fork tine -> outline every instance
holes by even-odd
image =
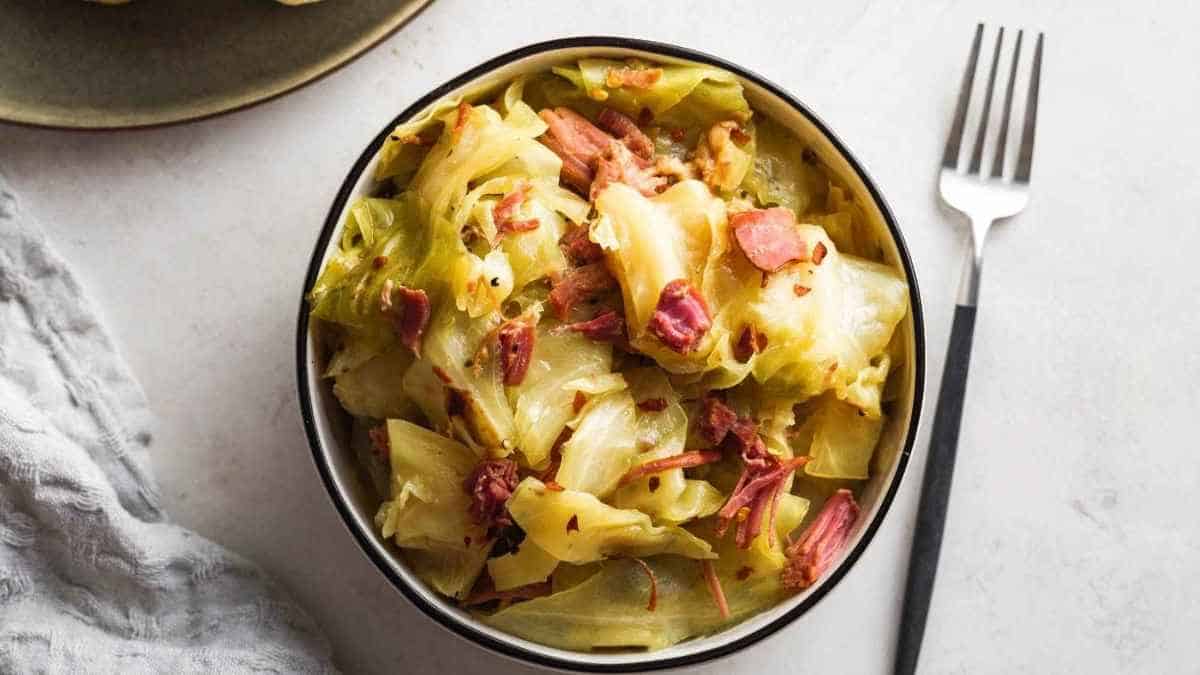
[[[982,110],[974,146],[967,173],[978,174],[980,170],[985,139],[997,70],[1005,29],[1001,27],[998,32]]]
[[[1038,98],[1040,86],[1040,73],[1042,61],[1044,34],[1039,33],[1034,54],[1026,105],[1025,118],[1014,181],[1028,184],[1031,174],[1032,156],[1033,152]]]
[[[967,68],[964,73],[956,110],[945,149],[942,164],[945,168],[956,169],[965,123],[981,42],[983,30],[983,23],[978,23],[969,58]]]
[[[1009,78],[1006,90],[1004,106],[997,141],[991,174],[992,178],[1000,178],[1003,174],[1003,170],[1008,129],[1010,124],[1011,111],[1017,70],[1023,35],[1023,30],[1019,30],[1013,52]]]

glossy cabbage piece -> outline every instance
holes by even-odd
[[[514,605],[482,619],[492,626],[532,641],[555,647],[584,651],[618,648],[662,649],[691,637],[713,632],[744,619],[786,598],[788,594],[781,586],[777,575],[758,575],[739,582],[735,577],[722,578],[722,585],[731,614],[728,620],[721,617],[704,581],[700,562],[672,556],[658,556],[644,560],[652,569],[657,582],[657,605],[654,611],[646,610],[651,587],[648,575],[637,562],[629,560],[606,561],[599,572],[561,592]]]
[[[754,129],[754,151],[753,168],[746,176],[741,187],[751,194],[759,206],[784,206],[800,216],[826,204],[829,180],[816,161],[805,159],[802,147],[789,131],[771,120],[758,120]]]
[[[386,350],[360,364],[333,375],[334,379],[333,391],[342,407],[352,415],[377,419],[400,418],[413,419],[419,408],[404,392],[402,387],[403,375],[415,359],[413,353],[395,342]]]
[[[656,523],[679,524],[715,513],[724,502],[724,496],[707,481],[686,478],[683,468],[676,468],[642,477],[618,488],[612,497],[612,503],[619,508],[639,510],[651,516]],[[684,451],[688,432],[688,417],[675,390],[663,372],[656,368],[638,368],[625,373],[634,400],[639,403],[661,399],[665,406],[662,410],[637,409],[637,447],[646,449],[636,456],[630,467],[679,454]]]
[[[375,519],[384,538],[392,538],[400,548],[421,550],[409,558],[418,574],[442,593],[458,597],[468,590],[482,568],[487,554],[486,533],[467,519],[468,497],[462,489],[463,481],[475,465],[476,456],[464,445],[414,424],[401,420],[388,420],[387,428],[390,445],[391,483],[390,498],[381,505]]]
[[[634,400],[628,391],[621,390],[594,397],[581,412],[571,437],[561,448],[561,463],[554,480],[565,488],[605,498],[616,488],[619,480],[628,470],[637,452],[637,420]]]
[[[486,451],[497,456],[507,455],[512,449],[515,435],[512,412],[505,390],[499,358],[481,358],[480,349],[503,319],[497,312],[474,319],[448,305],[443,305],[435,311],[423,340],[422,357],[409,368],[403,379],[404,393],[415,402],[435,429],[452,431],[455,437],[468,445],[481,457]],[[450,410],[451,403],[458,405],[462,410]]]
[[[683,529],[672,526],[654,526],[647,515],[635,510],[619,509],[605,504],[591,494],[570,490],[550,490],[539,480],[531,477],[523,480],[507,505],[514,520],[525,532],[528,539],[558,560],[577,564],[597,561],[607,557],[624,555],[638,557],[667,553],[700,559],[713,557],[710,545]]]
[[[760,381],[779,388],[785,388],[798,398],[813,396],[831,388],[845,399],[864,371],[875,366],[871,361],[885,352],[897,325],[907,311],[908,289],[902,277],[892,268],[839,252],[823,230],[815,226],[800,226],[809,241],[824,246],[826,253],[820,264],[795,263],[772,275],[754,306],[752,316],[757,325],[769,338],[767,350],[755,357],[754,376]],[[796,285],[809,289],[804,295],[796,295]]]
[[[546,581],[559,565],[559,560],[530,541],[523,541],[516,552],[492,558],[487,561],[487,569],[496,591],[503,591],[518,587]]]
[[[574,65],[555,67],[552,72],[565,82],[565,86],[549,86],[545,96],[557,105],[571,105],[584,112],[591,112],[598,104],[615,109],[635,120],[644,108],[652,113],[654,122],[693,131],[726,120],[747,121],[752,114],[741,85],[732,74],[715,68],[697,65],[667,65],[600,59],[583,59]],[[627,68],[637,69],[650,68],[662,70],[658,80],[646,88],[630,86],[610,86],[609,73],[614,70],[618,73]]]
[[[796,433],[793,442],[799,451],[809,455],[812,459],[804,468],[808,475],[825,478],[848,479],[868,479],[870,463],[881,434],[884,420],[881,416],[867,416],[855,405],[843,401],[830,394],[826,394],[806,405],[810,411]]]
[[[555,334],[549,321],[538,325],[531,363],[525,379],[520,386],[509,389],[509,398],[513,405],[517,444],[528,466],[542,468],[548,463],[552,446],[568,422],[576,413],[574,409],[574,393],[591,377],[610,373],[612,363],[612,348],[607,344],[595,342],[575,333]]]
[[[696,350],[685,356],[672,352],[646,330],[664,288],[675,279],[686,279],[697,289],[702,288],[705,274],[712,262],[716,231],[725,228],[725,203],[712,195],[702,182],[686,179],[650,199],[624,184],[613,184],[600,193],[595,203],[600,218],[593,226],[591,238],[604,249],[607,262],[621,286],[631,344],[655,358],[662,366],[677,373],[701,370],[711,342],[706,338]]]

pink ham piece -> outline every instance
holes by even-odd
[[[585,193],[589,191],[594,174],[594,168],[599,155],[607,149],[614,139],[581,115],[567,107],[560,107],[553,109],[544,109],[538,113],[549,128],[542,141],[563,160],[561,176],[563,181]]]
[[[749,261],[756,267],[765,272],[773,272],[788,263],[795,261],[804,261],[808,259],[808,244],[797,230],[795,217],[789,209],[778,207],[740,212],[729,219],[736,240]]]
[[[503,234],[532,231],[539,227],[539,221],[536,219],[519,220],[515,218],[516,212],[519,207],[525,200],[530,188],[529,183],[523,183],[500,200],[493,208],[493,218],[498,232]]]
[[[701,436],[714,445],[720,445],[738,420],[736,412],[717,397],[710,394],[705,397],[703,406],[698,423]]]
[[[650,197],[667,184],[665,179],[654,174],[653,143],[629,118],[614,111],[604,110],[600,115],[601,122],[616,133],[619,139],[592,124],[588,119],[566,107],[540,110],[539,115],[549,128],[541,141],[562,159],[561,180],[582,193],[592,197],[611,182],[624,182]]]
[[[601,110],[597,118],[597,123],[599,127],[621,141],[631,151],[637,156],[647,160],[652,158],[654,154],[654,143],[638,126],[632,119],[614,110],[605,108]]]
[[[589,238],[589,228],[585,225],[578,225],[569,230],[560,241],[560,247],[571,262],[576,265],[584,265],[602,260],[604,256],[603,249]]]
[[[566,324],[556,328],[553,332],[558,333],[570,331],[579,333],[591,340],[599,342],[623,343],[625,339],[624,326],[624,320],[616,311],[610,310],[602,313],[589,320]]]
[[[549,297],[550,303],[559,319],[566,319],[571,309],[576,303],[593,298],[608,290],[616,287],[616,281],[602,262],[596,262],[570,270],[564,277],[553,283]]]
[[[636,155],[622,143],[614,142],[598,157],[589,196],[593,201],[602,190],[612,183],[623,183],[632,187],[645,196],[653,196],[668,185],[667,178],[656,174],[653,163]]]
[[[860,510],[850,490],[840,489],[828,498],[817,517],[796,542],[787,548],[786,553],[789,561],[780,574],[783,586],[795,590],[801,590],[814,584],[828,568],[847,543],[852,529],[859,516]]]
[[[654,313],[648,325],[649,331],[672,350],[682,354],[688,353],[694,350],[711,327],[711,316],[703,296],[685,279],[677,279],[668,283],[662,290]]]
[[[402,344],[419,356],[422,336],[430,320],[431,308],[429,299],[425,291],[394,284],[391,280],[386,280],[383,286],[381,296],[381,312],[391,323],[394,331]]]
[[[523,382],[529,367],[536,337],[533,324],[526,320],[518,318],[506,322],[498,328],[497,336],[503,381],[506,386],[517,386]]]
[[[518,466],[514,461],[507,459],[496,459],[480,462],[466,478],[462,487],[471,500],[468,510],[472,522],[486,528],[507,526],[512,524],[506,509],[506,503],[519,483]]]

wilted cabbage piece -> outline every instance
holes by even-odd
[[[870,462],[880,437],[884,420],[880,417],[867,416],[856,406],[842,401],[827,393],[806,406],[811,410],[798,429],[793,442],[798,449],[813,458],[804,468],[808,475],[826,478],[851,479],[868,479]]]
[[[529,540],[520,543],[519,549],[515,552],[493,558],[487,561],[487,568],[496,591],[503,591],[545,581],[555,570],[559,563],[558,559],[548,553]]]
[[[407,548],[465,550],[471,547],[464,541],[483,542],[484,532],[468,520],[467,513],[469,499],[462,487],[463,482],[478,461],[470,449],[458,442],[407,421],[394,419],[387,422],[392,476],[390,499],[380,507],[375,520],[385,538],[394,538],[397,545]]]
[[[404,391],[419,407],[435,428],[452,430],[457,438],[472,447],[481,456],[486,449],[494,455],[506,455],[514,445],[513,414],[506,395],[499,358],[490,352],[481,352],[481,347],[486,347],[503,318],[497,313],[473,319],[449,306],[442,306],[433,316],[423,341],[422,358],[412,365],[404,376]]]
[[[568,383],[610,373],[612,363],[611,348],[608,344],[594,342],[574,333],[555,333],[549,323],[539,324],[528,374],[522,384],[508,391],[514,410],[514,425],[517,435],[517,444],[528,465],[532,467],[544,467],[550,456],[551,448],[568,421],[575,416],[574,392],[579,391]]]
[[[597,561],[610,556],[624,555],[638,557],[669,553],[700,559],[713,557],[710,545],[683,529],[672,526],[654,526],[647,515],[635,510],[620,509],[608,506],[591,494],[570,490],[550,490],[536,478],[525,478],[509,501],[509,511],[515,521],[526,533],[528,539],[559,560],[578,564]]]
[[[561,448],[561,463],[554,480],[567,489],[588,493],[601,498],[607,497],[617,486],[618,481],[628,470],[637,452],[637,422],[634,400],[628,391],[621,390],[595,397],[584,408],[570,438]]]
[[[403,551],[403,555],[412,570],[426,583],[442,594],[461,600],[467,597],[483,569],[490,549],[485,541],[464,550],[455,550],[442,548],[427,550],[409,548]]]
[[[685,279],[696,288],[701,288],[713,248],[714,230],[725,225],[725,203],[711,194],[702,182],[687,179],[650,199],[624,184],[613,184],[600,193],[595,203],[601,219],[593,226],[592,239],[604,248],[606,258],[621,287],[630,337],[634,346],[656,358],[662,366],[677,372],[693,371],[703,366],[688,365],[688,361],[702,363],[707,350],[702,347],[684,357],[667,348],[646,331],[664,288],[674,280]]]
[[[414,360],[413,352],[394,342],[387,350],[360,364],[334,375],[333,391],[339,402],[346,411],[356,416],[380,419],[393,418],[412,419],[419,409],[402,389],[403,375]]]
[[[798,215],[802,215],[825,204],[829,183],[829,179],[821,169],[814,155],[806,155],[804,149],[786,129],[770,119],[757,120],[755,127],[753,170],[746,175],[742,187],[753,196],[760,206],[784,206]]]
[[[584,581],[561,592],[517,604],[482,619],[492,626],[532,641],[560,648],[585,651],[623,647],[661,649],[693,636],[707,634],[748,617],[786,598],[788,593],[782,589],[777,575],[757,575],[740,581],[733,577],[720,577],[730,611],[729,620],[721,617],[703,579],[700,562],[672,556],[659,556],[645,560],[657,580],[657,603],[653,612],[646,609],[651,587],[648,575],[637,562],[630,560],[605,561],[601,570]]]

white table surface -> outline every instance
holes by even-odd
[[[443,631],[404,601],[362,556],[339,521],[315,473],[302,432],[294,383],[294,328],[302,278],[319,227],[348,166],[388,119],[432,87],[491,56],[531,42],[574,34],[620,34],[677,42],[737,61],[792,90],[833,126],[873,174],[899,218],[916,264],[925,304],[929,350],[928,412],[933,410],[964,234],[936,204],[933,177],[972,29],[979,19],[1048,31],[1032,204],[990,241],[951,511],[922,668],[931,673],[1192,672],[1200,658],[1200,529],[1192,500],[1200,487],[1200,394],[1196,197],[1200,183],[1200,43],[1193,38],[1197,12],[1151,2],[1101,10],[1098,3],[1006,2],[1004,8],[938,0],[903,6],[883,1],[723,3],[660,1],[524,4],[441,0],[368,56],[314,85],[257,108],[197,124],[135,133],[69,133],[0,126],[0,167],[84,281],[160,416],[152,459],[174,519],[258,561],[305,604],[327,631],[346,672],[507,673],[527,672]],[[894,508],[852,573],[808,615],[764,643],[697,673],[882,673],[889,669],[930,415]]]

